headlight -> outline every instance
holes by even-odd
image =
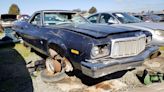
[[[107,46],[94,46],[91,51],[91,58],[97,58],[109,55],[109,48],[108,50]]]
[[[94,57],[98,55],[100,53],[100,49],[96,46],[94,46],[91,51],[91,55]]]
[[[164,36],[164,30],[155,30],[155,34],[160,36]]]

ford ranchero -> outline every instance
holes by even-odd
[[[98,78],[109,74],[114,72],[136,67],[141,65],[145,59],[147,59],[158,52],[158,47],[150,44],[152,37],[151,33],[141,30],[125,27],[117,26],[113,27],[108,25],[90,24],[86,19],[74,12],[65,10],[42,10],[34,13],[31,18],[28,22],[24,21],[15,23],[13,28],[16,32],[23,40],[25,44],[29,46],[33,49],[47,56],[46,63],[45,61],[46,68],[43,73],[49,77],[46,78],[50,78],[51,82],[56,73],[68,72],[77,69],[81,70],[83,74],[84,74],[93,78]]]

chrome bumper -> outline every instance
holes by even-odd
[[[82,61],[81,63],[81,67],[82,71],[84,74],[93,78],[97,78],[107,75],[111,73],[115,73],[114,72],[128,69],[135,68],[137,66],[143,65],[141,64],[143,63],[145,59],[149,58],[150,55],[159,50],[159,47],[157,46],[150,46],[152,47],[147,47],[144,51],[139,54],[140,55],[125,58],[113,59],[109,57],[104,57],[100,59],[97,59],[98,63],[91,63],[86,61]]]

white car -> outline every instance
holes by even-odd
[[[9,14],[2,14],[0,20],[0,24],[4,27],[12,27],[14,21],[17,20],[17,15]]]
[[[131,27],[144,30],[148,31],[152,33],[152,44],[160,46],[164,46],[164,24],[160,23],[146,22],[144,22],[137,18],[126,13],[118,12],[112,12],[114,13],[108,12],[104,12],[102,13],[96,13],[88,17],[88,20],[93,23],[109,24],[112,24],[114,26],[120,25],[122,26]]]

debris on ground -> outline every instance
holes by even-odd
[[[34,92],[150,92],[158,92],[156,89],[160,90],[159,92],[164,92],[164,83],[153,83],[149,85],[146,85],[142,84],[136,75],[136,74],[140,74],[142,75],[144,70],[147,69],[156,72],[164,73],[164,54],[161,56],[152,60],[147,60],[142,67],[138,67],[134,70],[128,71],[120,78],[116,79],[107,79],[100,82],[97,84],[96,82],[94,85],[90,86],[85,85],[77,76],[67,76],[63,79],[57,82],[53,83],[46,83],[42,81],[40,74],[40,71],[45,67],[39,67],[43,65],[44,64],[39,61],[43,60],[41,57],[34,53],[32,52],[31,54],[30,50],[24,47],[22,47],[22,44],[17,44],[15,47],[15,48],[23,57],[26,62],[26,67],[30,69],[34,69],[30,71],[33,84]],[[33,68],[29,68],[30,67],[35,67]],[[85,81],[89,81],[91,80],[87,80]]]

